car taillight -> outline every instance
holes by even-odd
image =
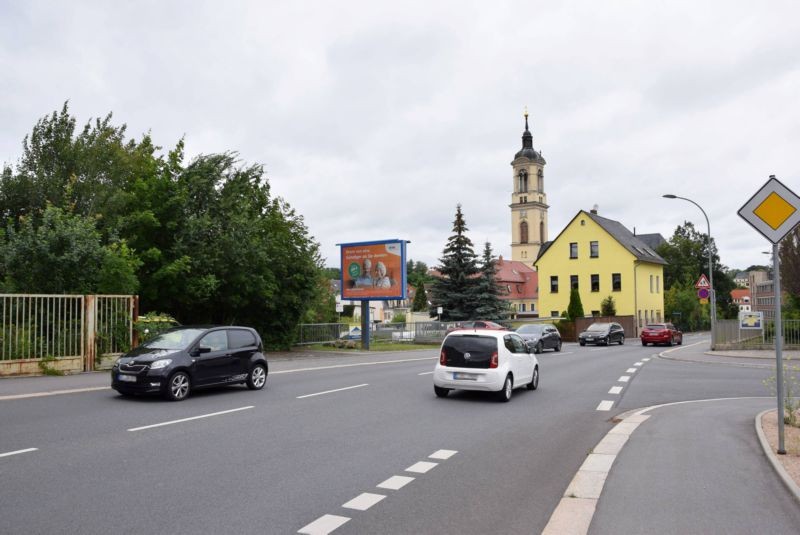
[[[498,366],[498,354],[497,352],[493,352],[490,359],[489,368],[497,368]]]
[[[440,365],[445,366],[446,366],[446,354],[444,350],[441,350],[440,355],[440,359],[439,361]]]

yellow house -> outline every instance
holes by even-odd
[[[580,211],[553,241],[544,244],[535,262],[538,271],[540,316],[558,316],[568,308],[571,287],[578,287],[584,312],[587,316],[600,314],[602,301],[609,296],[613,297],[618,316],[633,316],[639,329],[646,323],[664,321],[663,290],[663,267],[667,262],[652,249],[652,238],[661,235],[648,235],[646,240],[633,234],[619,222],[599,216],[595,209],[590,212]]]

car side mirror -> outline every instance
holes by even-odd
[[[195,348],[191,351],[191,356],[196,357],[200,355],[200,354],[209,353],[212,349],[209,347],[200,346]]]

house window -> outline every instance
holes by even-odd
[[[575,242],[571,242],[570,245],[570,258],[573,259],[577,259],[578,257],[578,244]]]
[[[654,277],[655,276],[651,275],[649,277],[650,288],[650,292],[653,293],[654,291]]]
[[[591,291],[594,292],[599,292],[599,274],[592,274],[591,277]]]
[[[558,293],[558,276],[551,276],[550,279],[550,289],[551,293]]]
[[[593,258],[598,258],[599,256],[599,243],[596,241],[591,241],[590,244],[590,257]]]
[[[526,305],[523,303],[522,303],[519,305],[521,313],[526,311]]]
[[[612,291],[621,291],[621,274],[619,273],[612,273]]]
[[[553,310],[550,312],[550,316],[554,318],[559,317],[560,315],[559,311],[555,310]]]
[[[578,275],[571,275],[570,278],[570,285],[571,289],[579,289]]]
[[[525,220],[520,223],[520,243],[527,244],[528,242],[528,224]]]
[[[596,310],[592,310],[591,313],[592,317],[599,317],[600,315],[600,311]]]
[[[656,293],[660,293],[660,276],[657,275],[656,278]]]

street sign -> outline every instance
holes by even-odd
[[[800,198],[785,186],[772,175],[762,188],[739,210],[738,214],[759,232],[775,245],[800,222]]]
[[[702,274],[698,280],[695,285],[695,288],[700,289],[709,289],[711,286],[708,279],[705,274]]]
[[[704,299],[708,299],[710,293],[708,289],[706,288],[702,288],[698,290],[697,294],[699,298]]]
[[[709,303],[709,300],[706,298],[702,298],[698,301],[701,302],[699,303],[704,305]]]

